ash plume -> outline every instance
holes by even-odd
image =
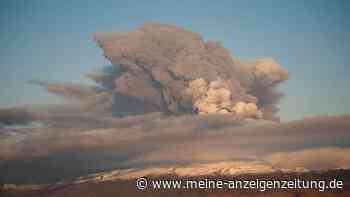
[[[131,32],[119,33],[94,33],[93,37],[116,69],[123,70],[118,76],[105,78],[103,74],[94,78],[97,83],[109,82],[109,87],[113,87],[116,94],[133,98],[147,107],[147,111],[141,108],[140,112],[151,111],[159,111],[175,113],[186,113],[201,112],[202,107],[198,107],[199,102],[207,106],[203,113],[210,111],[223,113],[235,111],[227,108],[238,103],[242,113],[242,104],[247,105],[249,109],[255,112],[247,116],[261,117],[265,119],[278,120],[276,113],[278,109],[276,105],[282,95],[274,87],[288,78],[288,72],[272,59],[268,58],[254,61],[242,61],[231,57],[230,52],[216,42],[209,41],[205,42],[201,36],[197,33],[182,29],[175,26],[156,23],[146,23],[145,25]],[[202,80],[209,84],[214,84],[220,81],[224,81],[224,87],[220,88],[221,93],[209,90],[209,95],[207,99],[215,94],[226,94],[226,100],[215,104],[204,101],[202,97],[197,100],[187,91],[195,80]],[[219,104],[230,105],[221,108]]]
[[[251,61],[244,61],[231,57],[230,52],[223,47],[218,42],[204,41],[200,34],[179,28],[175,26],[156,23],[147,23],[131,32],[117,33],[94,33],[93,36],[97,43],[103,50],[106,57],[111,61],[112,65],[94,71],[86,76],[96,83],[96,87],[88,87],[72,84],[61,84],[39,81],[33,82],[46,88],[49,92],[69,98],[74,98],[90,108],[96,108],[111,112],[112,116],[122,116],[148,113],[153,112],[163,112],[173,114],[193,113],[198,114],[221,113],[227,113],[248,118],[272,120],[279,121],[277,103],[283,95],[274,88],[288,78],[288,72],[272,59],[268,58]]]

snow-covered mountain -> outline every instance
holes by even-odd
[[[143,168],[120,169],[102,172],[79,177],[73,181],[61,182],[54,184],[30,185],[19,185],[7,184],[3,185],[3,189],[31,190],[30,189],[36,190],[44,188],[53,188],[65,185],[80,184],[92,182],[96,183],[117,180],[129,180],[149,176],[161,176],[174,175],[180,177],[212,176],[234,176],[246,174],[266,174],[278,172],[299,173],[309,172],[309,170],[304,168],[288,169],[281,169],[264,162],[252,161],[232,161],[228,162],[220,162],[199,164],[166,166]]]

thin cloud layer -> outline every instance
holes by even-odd
[[[286,123],[277,123],[259,120],[232,119],[232,116],[224,115],[165,117],[159,114],[151,114],[147,116],[138,116],[120,119],[110,118],[95,119],[95,129],[82,127],[48,128],[36,128],[24,133],[15,133],[0,142],[0,158],[5,161],[21,159],[34,159],[82,150],[94,156],[97,163],[103,158],[104,167],[109,168],[114,157],[119,158],[118,163],[127,166],[140,166],[152,164],[179,163],[191,163],[215,161],[240,160],[248,159],[265,160],[275,165],[283,164],[284,159],[292,155],[296,150],[297,161],[288,163],[287,168],[305,164],[308,168],[331,167],[342,167],[350,165],[347,152],[349,147],[350,133],[350,116],[345,116],[308,119]],[[109,154],[98,155],[92,153],[98,150],[113,150]],[[322,163],[329,161],[332,165],[319,165],[322,159]],[[344,158],[341,163],[333,161],[339,161],[340,155]],[[320,160],[322,153],[328,154]],[[82,116],[77,122],[84,121]],[[93,119],[86,119],[87,123]],[[70,124],[76,125],[71,120]],[[342,147],[346,151],[340,151]],[[314,151],[305,152],[310,149]],[[104,128],[100,122],[104,123]]]

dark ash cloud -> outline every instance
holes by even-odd
[[[120,94],[134,97],[144,102],[151,109],[148,111],[168,111],[174,113],[192,112],[192,107],[194,104],[184,90],[188,87],[188,83],[193,80],[201,78],[209,82],[221,79],[226,81],[228,90],[232,93],[231,98],[233,104],[239,101],[257,103],[258,107],[265,110],[267,115],[263,115],[264,119],[279,120],[275,113],[279,110],[276,105],[282,95],[275,90],[275,86],[288,78],[288,72],[282,68],[272,59],[267,58],[254,61],[242,61],[231,57],[230,53],[218,43],[210,41],[205,42],[200,34],[179,28],[171,25],[167,25],[156,23],[146,23],[145,25],[131,32],[119,33],[95,33],[94,37],[98,44],[104,51],[104,55],[109,59],[116,69],[123,70],[123,72],[113,80],[104,80],[112,83],[111,87],[115,87],[115,91]]]
[[[206,41],[198,34],[175,26],[156,23],[146,23],[145,25],[130,32],[122,33],[94,33],[93,37],[103,50],[105,55],[111,62],[112,66],[106,66],[87,75],[91,79],[96,82],[96,86],[90,87],[72,84],[62,84],[39,81],[33,82],[46,88],[49,92],[68,98],[74,98],[92,107],[96,106],[110,112],[115,116],[121,116],[154,112],[164,112],[173,114],[194,113],[204,112],[209,113],[243,113],[248,110],[241,109],[237,111],[236,105],[240,102],[256,111],[254,118],[261,118],[269,120],[279,120],[277,114],[278,110],[277,103],[283,95],[274,88],[288,78],[288,72],[272,59],[267,58],[251,61],[244,61],[231,57],[230,52],[216,42]],[[197,93],[188,91],[191,81],[202,80],[209,85],[207,92]]]

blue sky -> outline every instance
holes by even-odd
[[[350,1],[344,0],[330,1],[326,0],[292,1],[283,0],[215,1],[194,1],[190,0],[180,1],[116,1],[64,0],[60,1],[22,0],[1,0],[0,5],[0,107],[28,104],[50,103],[61,102],[56,97],[47,93],[39,87],[27,84],[27,80],[38,79],[89,84],[92,83],[84,75],[93,69],[109,63],[103,56],[101,51],[92,40],[91,33],[98,31],[128,31],[141,25],[146,21],[156,21],[173,24],[201,33],[205,39],[222,41],[223,45],[230,50],[233,56],[243,59],[251,59],[265,57],[273,57],[290,72],[290,79],[278,88],[286,94],[280,105],[282,120],[290,120],[319,115],[350,114],[350,55],[350,19]]]

